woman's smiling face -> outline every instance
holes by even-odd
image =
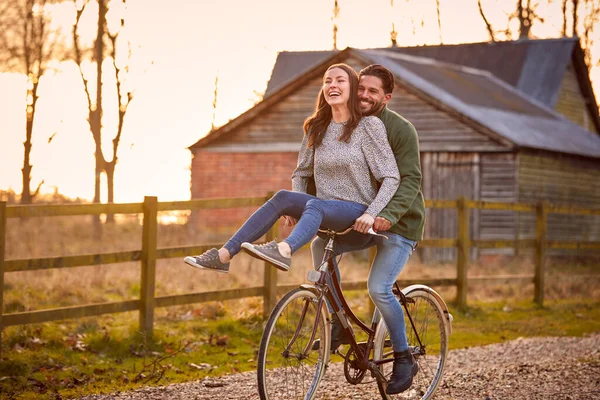
[[[342,68],[332,68],[325,73],[323,83],[322,89],[325,99],[330,106],[334,106],[347,105],[350,95],[350,84],[348,75]]]

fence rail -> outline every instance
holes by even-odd
[[[142,331],[152,336],[155,308],[206,302],[239,299],[249,297],[263,297],[265,316],[274,307],[277,297],[297,285],[277,285],[277,271],[265,264],[263,286],[248,288],[155,297],[155,278],[156,260],[201,253],[219,244],[211,244],[165,248],[157,248],[158,212],[162,211],[231,208],[262,205],[272,194],[265,197],[211,199],[165,202],[158,202],[156,197],[145,197],[144,203],[108,204],[7,206],[6,202],[0,202],[0,310],[3,310],[4,274],[12,272],[99,265],[135,261],[141,262],[140,299],[6,314],[0,313],[0,334],[3,327],[132,311],[139,311],[139,324]],[[457,286],[456,302],[459,307],[467,304],[468,282],[511,281],[533,282],[534,286],[534,301],[542,306],[544,299],[544,259],[548,249],[582,249],[600,251],[600,242],[554,241],[547,240],[547,216],[551,213],[575,215],[600,216],[600,209],[588,209],[575,207],[555,206],[542,202],[538,204],[506,203],[477,201],[460,198],[456,200],[429,200],[424,203],[427,208],[457,209],[457,238],[444,238],[424,239],[418,246],[425,248],[457,248],[457,277],[453,279],[434,279],[400,280],[401,285],[421,283],[433,286]],[[5,259],[6,227],[8,218],[56,216],[98,215],[103,214],[143,214],[142,244],[140,250],[71,256],[30,259]],[[471,209],[499,210],[536,213],[536,238],[513,240],[471,240],[469,236],[469,218]],[[490,249],[510,248],[521,249],[535,249],[535,269],[533,274],[468,277],[469,248]],[[345,290],[366,289],[366,281],[344,283]],[[277,236],[276,225],[266,235],[267,242]]]

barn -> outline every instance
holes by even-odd
[[[383,64],[394,73],[397,83],[389,106],[411,121],[419,134],[423,180],[423,192],[426,199],[455,199],[460,196],[477,200],[519,202],[546,200],[553,203],[595,208],[600,204],[600,117],[580,44],[575,38],[376,49],[346,49],[342,51],[302,52],[283,52],[278,55],[263,101],[223,126],[213,130],[192,145],[191,197],[199,198],[264,196],[266,192],[291,187],[290,176],[295,167],[302,134],[302,122],[312,112],[325,68],[334,63],[346,62],[358,70],[371,63]],[[472,211],[470,233],[472,239],[513,239],[533,236],[533,215],[488,210]],[[600,240],[600,221],[552,214],[549,218],[549,240]],[[456,232],[456,214],[451,210],[428,210],[425,237],[454,237]],[[204,214],[199,220],[211,227],[239,224],[249,211]],[[453,257],[453,248],[437,251],[444,258]]]

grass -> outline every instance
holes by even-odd
[[[104,394],[152,385],[163,385],[189,381],[256,369],[256,358],[264,320],[259,316],[261,303],[245,305],[256,309],[256,315],[236,320],[226,315],[202,318],[202,311],[180,314],[177,319],[164,313],[158,317],[153,340],[149,341],[137,331],[136,313],[130,313],[58,323],[50,323],[6,328],[3,340],[3,357],[0,361],[0,398],[39,399],[71,398],[88,394]],[[450,306],[454,319],[450,348],[454,349],[495,343],[522,337],[545,336],[580,336],[600,331],[600,301],[551,301],[542,309],[528,301],[506,302],[478,302],[461,311]],[[241,304],[224,304],[223,315]],[[362,295],[356,291],[351,297],[355,303]],[[334,357],[334,362],[342,360],[338,357]]]
[[[450,349],[485,345],[525,337],[548,336],[581,336],[593,333],[600,332],[600,302],[591,300],[585,301],[562,300],[550,302],[543,307],[538,307],[529,301],[507,302],[478,302],[463,310],[457,311],[452,311],[454,318]]]
[[[133,312],[73,320],[5,328],[2,334],[2,357],[0,361],[0,398],[39,399],[73,398],[81,395],[123,391],[148,385],[163,385],[200,379],[256,369],[256,357],[263,326],[261,298],[248,299],[157,309],[152,341],[138,332],[138,314]],[[598,284],[598,261],[582,262],[575,259],[550,259],[546,264],[546,303],[541,308],[532,304],[534,286],[530,283],[485,283],[470,286],[468,295],[469,307],[461,310],[449,304],[454,320],[450,349],[482,345],[531,336],[579,336],[600,331],[600,289]],[[139,262],[110,265],[11,273],[5,274],[4,313],[132,299],[139,298]],[[97,253],[140,249],[141,230],[136,216],[116,224],[105,225],[100,238],[93,236],[88,219],[81,217],[57,217],[8,220],[6,256],[11,259]],[[242,254],[233,261],[231,274],[216,278],[206,272],[191,270],[178,259],[158,260],[156,295],[168,295],[262,285],[264,264]],[[534,267],[528,254],[518,258],[485,257],[470,266],[469,275],[531,274]],[[223,237],[202,238],[183,225],[160,225],[159,230],[159,247],[176,247],[207,242],[221,242]],[[456,276],[455,265],[432,265],[420,262],[417,255],[412,257],[400,278],[420,279]],[[365,280],[368,273],[365,252],[343,257],[342,271],[345,281]],[[302,250],[294,259],[294,268],[288,273],[277,272],[280,284],[301,283],[310,265],[308,252]],[[351,307],[364,320],[368,319],[369,299],[365,292],[355,291],[347,294]],[[445,299],[453,299],[456,293],[453,287],[436,288]]]

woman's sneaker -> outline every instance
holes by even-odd
[[[192,266],[196,268],[203,269],[211,270],[223,273],[227,273],[229,269],[230,263],[222,263],[219,258],[218,250],[215,248],[213,248],[200,255],[196,256],[189,256],[184,258],[185,263]]]
[[[277,244],[275,240],[261,245],[254,245],[245,241],[241,246],[250,256],[269,262],[277,268],[283,271],[288,271],[291,265],[291,258],[285,257],[280,253]]]

